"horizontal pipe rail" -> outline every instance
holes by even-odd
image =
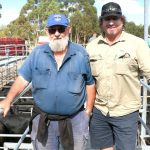
[[[146,130],[149,136],[150,136],[150,129],[149,128],[146,124],[139,115],[139,120]]]
[[[145,88],[149,91],[150,91],[150,86],[142,80],[140,80],[140,81]]]

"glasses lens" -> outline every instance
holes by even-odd
[[[57,30],[60,34],[61,33],[65,32],[66,27],[62,26],[57,26],[59,27],[54,27],[48,28],[49,33],[52,34],[54,34]]]
[[[67,29],[63,26],[62,26],[57,29],[59,33],[61,33],[65,32],[65,29]]]
[[[48,30],[50,34],[54,34],[56,31],[56,29],[54,28],[48,28]]]
[[[116,16],[112,16],[104,18],[105,21],[109,21],[112,20],[116,21],[120,18]]]

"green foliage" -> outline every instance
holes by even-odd
[[[93,5],[95,1],[93,0],[50,0],[40,0],[40,3],[36,4],[35,5],[35,0],[28,0],[28,3],[25,4],[21,10],[19,18],[9,24],[4,30],[5,31],[0,31],[0,35],[11,36],[16,36],[23,37],[28,40],[32,40],[34,42],[38,41],[37,40],[39,35],[44,35],[45,33],[44,29],[46,25],[46,20],[49,15],[53,13],[63,13],[67,15],[69,17],[72,28],[73,33],[72,34],[72,40],[74,40],[78,42],[85,43],[88,39],[89,36],[93,34],[93,32],[97,31],[98,32],[99,31],[98,26],[97,12],[95,7]]]
[[[72,29],[72,34],[71,36],[73,41],[80,43],[86,43],[91,35],[95,32],[99,32],[98,21],[96,8],[93,5],[95,1],[93,0],[71,0],[73,1],[68,0],[65,0],[61,1],[61,4],[64,4],[65,8],[69,8],[67,9],[68,13],[69,18],[70,16],[70,21]]]
[[[36,43],[38,36],[43,35],[45,35],[45,31],[46,21],[48,16],[53,13],[63,13],[68,16],[70,20],[70,24],[72,28],[71,40],[81,43],[86,43],[90,37],[95,32],[99,34],[100,32],[96,8],[93,6],[95,1],[96,0],[39,0],[39,4],[35,3],[35,0],[28,0],[28,1],[23,7],[21,10],[20,15],[16,20],[11,22],[7,27],[0,27],[0,36],[2,37],[6,36],[9,37],[13,36],[17,37],[21,37],[25,39],[34,43]],[[144,27],[141,25],[137,26],[134,22],[127,22],[125,28],[126,31],[130,33],[140,37],[143,38],[144,33]],[[150,32],[150,26],[149,28],[149,34]]]
[[[138,25],[138,26],[133,22],[128,22],[127,24],[126,22],[125,29],[127,32],[142,38],[144,37],[144,26],[142,25]]]

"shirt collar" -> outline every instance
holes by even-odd
[[[115,43],[122,42],[124,42],[126,40],[125,35],[125,31],[122,31],[121,35]],[[108,43],[102,35],[99,36],[98,44],[104,43]]]

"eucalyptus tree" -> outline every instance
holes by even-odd
[[[99,33],[99,26],[96,8],[94,6],[95,0],[28,0],[26,4],[22,7],[20,14],[20,15],[17,19],[13,21],[6,27],[1,27],[0,30],[0,36],[13,36],[20,37],[36,42],[39,35],[44,35],[45,33],[44,29],[46,25],[46,20],[48,16],[49,15],[53,13],[63,13],[68,16],[69,20],[70,18],[70,23],[72,27],[72,30],[71,39],[76,42],[82,43],[86,43],[86,42],[90,36],[94,33]],[[127,22],[125,29],[128,32],[143,38],[144,33],[144,29],[143,25],[141,25],[137,26],[134,22]],[[150,33],[150,26],[149,28],[149,35]]]
[[[127,32],[142,38],[144,37],[144,26],[142,25],[137,25],[133,22],[127,22],[125,26],[125,29]]]
[[[71,34],[72,39],[79,43],[86,43],[86,42],[91,34],[92,35],[95,32],[99,32],[98,21],[96,8],[94,6],[95,0],[62,0],[58,0],[58,1],[60,4],[61,10],[68,13],[68,16],[70,19],[71,24],[72,28],[72,36]]]
[[[72,39],[78,42],[85,43],[89,36],[94,32],[98,32],[97,14],[96,10],[97,9],[93,6],[95,1],[93,0],[41,0],[27,0],[29,1],[25,4],[21,10],[19,18],[12,22],[8,25],[5,31],[6,35],[13,36],[18,36],[23,37],[29,40],[30,38],[30,40],[34,39],[36,42],[39,35],[43,35],[45,34],[44,29],[46,25],[46,20],[48,16],[49,15],[53,13],[63,13],[69,17],[71,23],[72,29],[72,36],[71,34]]]
[[[23,7],[21,11],[20,16],[24,16],[28,19],[27,20],[32,27],[34,31],[32,32],[35,38],[35,42],[37,42],[39,35],[44,35],[45,33],[44,29],[46,25],[46,20],[49,14],[58,12],[58,10],[60,10],[59,4],[58,4],[56,0],[50,0],[52,1],[46,0],[42,0],[38,1],[32,0],[28,0],[28,3]]]

